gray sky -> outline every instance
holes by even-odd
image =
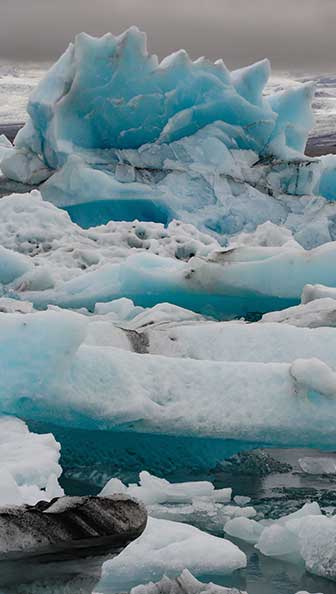
[[[134,23],[147,32],[150,50],[162,57],[182,47],[194,58],[204,55],[210,58],[223,58],[228,67],[238,67],[269,56],[275,69],[336,70],[336,0],[0,0],[0,58],[14,60],[48,60],[56,58],[65,48],[76,33],[84,31],[98,36],[108,31],[117,34]]]

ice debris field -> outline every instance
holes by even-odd
[[[160,61],[146,50],[146,36],[134,27],[118,37],[109,34],[99,39],[81,33],[33,91],[28,104],[28,121],[12,143],[0,136],[0,181],[12,181],[18,192],[0,199],[0,478],[1,482],[0,505],[20,505],[61,495],[60,445],[49,431],[61,442],[64,466],[77,467],[88,476],[107,461],[111,478],[118,469],[156,472],[161,476],[181,468],[208,468],[238,450],[261,446],[307,446],[329,450],[336,446],[336,156],[306,157],[304,151],[313,120],[311,105],[315,89],[307,83],[273,95],[262,94],[271,70],[267,60],[230,73],[222,61],[193,60],[182,50]],[[141,498],[149,507],[151,517],[144,535],[104,567],[102,583],[114,576],[120,592],[149,580],[159,581],[165,573],[175,579],[186,567],[196,575],[229,573],[246,565],[246,555],[228,540],[205,533],[181,519],[199,517],[197,505],[205,501],[205,517],[211,509],[228,534],[256,545],[267,556],[282,557],[285,551],[312,573],[336,580],[335,518],[322,516],[316,503],[294,516],[270,523],[254,520],[254,509],[230,503],[231,493],[217,493],[209,483],[174,485],[146,473],[140,474],[140,486],[126,486],[115,478],[105,486],[106,493],[120,490]],[[211,566],[204,566],[203,549],[211,550]],[[165,503],[178,504],[176,511],[163,510]],[[130,567],[139,567],[129,583]]]

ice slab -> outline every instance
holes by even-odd
[[[176,522],[149,518],[147,526],[142,536],[132,543],[117,557],[103,564],[102,579],[95,589],[99,592],[108,588],[115,592],[126,591],[141,583],[145,583],[151,580],[159,580],[165,575],[169,577],[176,577],[186,568],[195,575],[225,575],[246,566],[246,556],[238,547],[226,540],[203,532],[192,526]]]
[[[289,324],[298,327],[312,328],[327,327],[335,327],[336,323],[336,303],[334,299],[329,297],[325,297],[311,301],[279,311],[271,312],[264,314],[261,321],[268,323],[278,323]]]
[[[255,515],[255,510],[228,505],[231,500],[232,488],[215,489],[212,483],[205,481],[178,483],[171,483],[165,479],[154,476],[146,471],[141,471],[139,475],[139,484],[124,485],[118,478],[111,478],[101,491],[100,496],[108,496],[114,493],[125,493],[141,501],[146,505],[149,516],[157,518],[185,522],[212,533],[220,535],[223,523],[236,514]]]
[[[307,474],[316,475],[325,475],[323,474],[332,475],[336,475],[336,460],[332,458],[317,457],[319,458],[306,456],[298,460],[299,465],[302,471]]]
[[[336,581],[336,566],[335,543],[336,535],[335,526],[336,516],[327,517],[322,515],[318,504],[313,502],[306,504],[298,511],[274,521],[269,520],[256,522],[252,520],[247,521],[242,519],[232,520],[225,525],[225,530],[231,535],[251,543],[255,543],[257,548],[265,555],[293,563],[304,563],[306,570],[311,573]]]
[[[304,306],[314,300],[327,298],[332,299],[336,299],[336,288],[333,286],[325,286],[321,284],[316,284],[314,285],[308,284],[304,286],[302,293],[301,302]]]
[[[317,359],[298,359],[289,363],[272,363],[195,360],[136,353],[117,348],[85,345],[87,316],[65,311],[50,310],[29,314],[0,314],[1,337],[0,344],[1,411],[21,415],[32,419],[85,429],[127,429],[133,431],[200,437],[212,437],[289,445],[329,446],[333,443],[336,424],[335,373],[327,364]]]

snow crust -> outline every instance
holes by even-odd
[[[3,293],[10,297],[16,296],[44,307],[51,303],[69,307],[94,309],[96,303],[127,297],[133,299],[137,305],[150,306],[163,301],[169,301],[188,308],[222,316],[245,315],[247,311],[269,311],[298,303],[304,286],[309,283],[335,284],[335,276],[331,263],[334,256],[334,241],[306,252],[295,242],[275,247],[257,246],[243,246],[227,250],[220,249],[218,242],[209,236],[198,232],[192,225],[174,221],[165,229],[161,223],[111,222],[104,226],[84,230],[72,222],[65,212],[42,200],[37,192],[30,195],[13,195],[0,200],[1,232],[0,280],[4,286]]]

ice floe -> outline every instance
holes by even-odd
[[[246,556],[238,547],[229,541],[203,532],[190,525],[150,517],[145,530],[141,537],[127,547],[118,557],[106,562],[103,566],[101,582],[97,585],[97,591],[103,591],[108,588],[116,592],[125,591],[140,583],[145,583],[151,580],[160,580],[163,576],[176,577],[186,568],[196,576],[204,574],[209,575],[225,575],[246,566]]]
[[[0,417],[0,506],[21,505],[25,503],[34,504],[40,500],[49,500],[54,497],[62,495],[63,491],[60,487],[57,480],[61,474],[62,470],[59,464],[60,446],[51,434],[38,434],[31,432],[23,421],[12,417]]]
[[[336,520],[335,516],[330,517],[322,516],[318,503],[307,503],[298,511],[277,520],[262,520],[258,522],[254,520],[243,518],[239,518],[231,520],[225,524],[225,532],[235,537],[256,545],[263,555],[293,563],[304,563],[306,570],[316,575],[334,580],[336,579],[336,566],[335,543],[336,535],[335,524]]]

